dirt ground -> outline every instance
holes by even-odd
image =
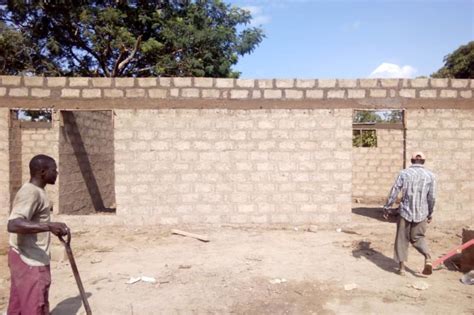
[[[396,225],[376,219],[373,211],[360,209],[351,223],[341,226],[320,225],[314,233],[303,227],[269,228],[224,226],[211,228],[183,226],[177,228],[197,233],[207,233],[212,241],[206,243],[190,238],[170,234],[170,227],[125,227],[109,226],[101,228],[94,226],[86,227],[78,220],[70,220],[69,224],[73,230],[72,247],[93,314],[360,314],[474,314],[474,287],[461,284],[459,280],[462,275],[451,262],[428,277],[419,275],[424,260],[414,249],[410,249],[407,275],[403,277],[394,273],[396,265],[391,258]],[[57,259],[60,243],[55,240],[55,257],[52,263],[53,284],[50,292],[51,314],[85,314],[68,260]],[[434,259],[461,242],[462,225],[432,222],[427,235]],[[0,315],[7,310],[9,276],[4,247],[0,254]],[[140,281],[133,284],[127,284],[131,277],[146,276],[156,278],[156,284]]]

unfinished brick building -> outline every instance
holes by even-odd
[[[58,78],[2,76],[0,82],[0,215],[7,216],[12,197],[28,175],[27,163],[34,154],[45,153],[57,159],[60,173],[57,185],[49,188],[57,214],[89,214],[116,209],[114,216],[87,216],[84,220],[95,222],[112,219],[127,223],[166,224],[194,223],[275,224],[300,224],[350,221],[353,199],[380,203],[386,196],[399,170],[410,163],[406,160],[414,150],[423,150],[428,157],[427,166],[438,175],[437,220],[474,221],[474,80],[426,79],[290,80],[261,80],[190,78]],[[353,148],[353,112],[357,109],[402,109],[405,121],[396,127],[367,126],[377,132],[377,147]],[[14,113],[17,108],[53,108],[52,123],[30,123],[19,121]]]

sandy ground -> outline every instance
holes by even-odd
[[[373,213],[361,210],[352,223],[341,227],[343,231],[337,232],[337,226],[319,226],[316,232],[308,232],[305,227],[267,228],[248,227],[244,228],[226,226],[209,228],[199,227],[175,227],[198,233],[208,233],[212,241],[206,243],[190,238],[170,234],[170,227],[83,227],[79,219],[69,223],[74,232],[72,246],[93,314],[355,314],[474,314],[474,286],[463,285],[459,280],[462,275],[448,263],[446,268],[435,271],[431,277],[419,275],[424,259],[411,247],[408,264],[409,271],[404,278],[394,273],[396,265],[391,258],[395,228],[394,224],[373,218]],[[59,262],[57,256],[52,263],[53,284],[50,293],[52,314],[84,314],[74,277],[67,259]],[[460,243],[461,224],[446,225],[434,222],[429,228],[427,236],[435,258]],[[8,299],[9,277],[4,248],[0,253],[0,315],[5,312]],[[128,279],[138,276],[155,277],[156,283],[139,282],[127,284]],[[344,288],[348,285],[355,287],[351,291]],[[55,239],[56,250],[61,245]],[[414,286],[427,288],[418,291]],[[3,232],[6,226],[0,226]]]

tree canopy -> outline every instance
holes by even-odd
[[[437,78],[457,78],[464,79],[469,78],[474,79],[474,41],[472,41],[467,44],[461,46],[453,52],[444,57],[444,66],[436,72],[431,75],[432,77]]]
[[[398,123],[402,122],[403,118],[403,114],[401,110],[382,110],[378,111],[370,110],[355,110],[353,117],[353,123],[359,124],[366,123]]]
[[[247,27],[252,18],[250,12],[230,5],[218,0],[180,0],[130,1],[116,0],[94,1],[10,1],[5,6],[0,8],[0,74],[14,75],[25,74],[56,76],[92,76],[109,77],[132,76],[140,77],[157,76],[238,77],[239,73],[232,69],[239,57],[252,52],[264,38],[263,29],[256,27]]]

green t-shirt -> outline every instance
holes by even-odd
[[[13,203],[12,211],[10,215],[9,220],[21,218],[38,223],[46,223],[50,221],[51,204],[44,189],[38,187],[30,183],[25,183],[17,193]],[[31,266],[44,266],[50,264],[50,232],[43,232],[39,233],[25,234],[10,233],[10,246],[14,248],[19,254],[22,260],[27,264]]]

